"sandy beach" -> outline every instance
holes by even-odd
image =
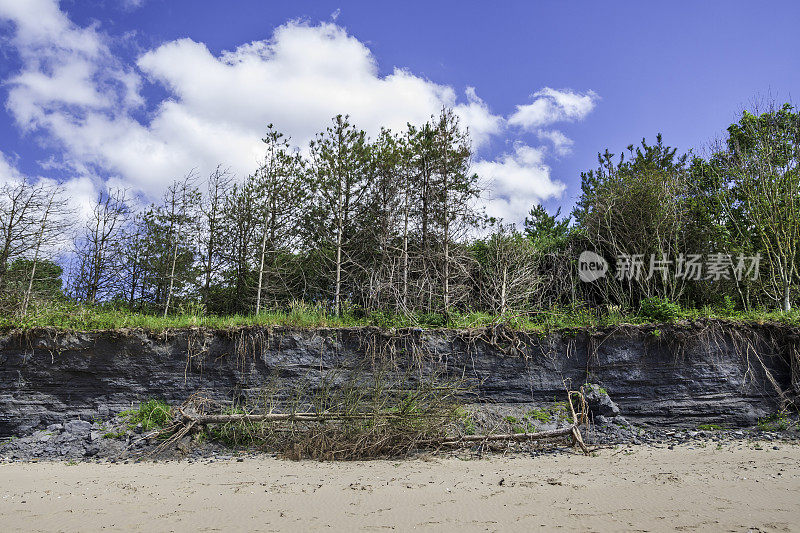
[[[444,458],[333,463],[295,462],[269,458],[190,463],[182,462],[119,464],[16,463],[0,465],[0,531],[85,531],[102,530],[183,531],[399,530],[528,531],[534,528],[591,531],[637,530],[790,531],[800,528],[800,445],[783,443],[755,445],[743,442],[724,445],[677,446],[673,449],[640,446],[600,450],[595,457],[562,454],[536,457]]]

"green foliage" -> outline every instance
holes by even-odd
[[[498,316],[483,312],[453,312],[449,317],[439,314],[396,315],[384,312],[358,316],[351,313],[336,316],[328,312],[319,304],[307,304],[295,300],[287,310],[269,310],[257,315],[232,315],[226,316],[186,314],[164,316],[133,312],[111,306],[84,306],[64,300],[35,304],[32,312],[25,316],[0,315],[0,332],[15,329],[55,328],[60,330],[83,331],[137,328],[155,332],[188,327],[203,327],[211,329],[225,329],[250,326],[280,326],[300,328],[377,326],[383,329],[400,328],[417,328],[432,329],[446,327],[457,329],[492,327],[501,324],[513,330],[545,333],[551,331],[562,331],[568,334],[577,329],[593,329],[625,324],[641,324],[667,322],[677,318],[688,320],[725,319],[751,323],[778,322],[789,325],[800,325],[800,308],[788,313],[758,309],[731,313],[709,307],[702,309],[679,309],[676,313],[674,307],[670,306],[669,320],[639,313],[626,313],[619,309],[595,315],[584,307],[554,308],[527,316]]]
[[[154,399],[151,399],[139,406],[139,408],[125,411],[119,414],[127,421],[129,427],[133,428],[140,424],[145,431],[150,431],[163,428],[169,425],[173,419],[173,414],[172,407],[163,401]]]
[[[540,408],[534,408],[526,413],[526,417],[538,421],[547,422],[551,421],[552,417],[551,413],[544,409]]]
[[[529,212],[524,221],[523,227],[524,235],[529,239],[540,249],[549,250],[557,248],[565,243],[569,235],[569,216],[558,221],[561,211],[560,207],[554,215],[550,215],[541,205],[536,205]]]
[[[728,128],[727,148],[715,154],[718,170],[724,181],[721,188],[724,192],[723,203],[732,233],[738,240],[763,256],[765,265],[761,290],[785,312],[791,310],[793,291],[800,279],[800,204],[796,200],[800,194],[800,113],[790,103],[780,106],[770,105],[765,109],[755,109],[755,113],[745,111],[739,121]]]
[[[711,155],[703,158],[667,145],[662,137],[630,145],[620,154],[599,152],[597,167],[581,174],[581,194],[570,217],[533,205],[521,228],[477,211],[482,191],[471,166],[471,143],[453,110],[444,109],[426,122],[396,133],[385,129],[372,139],[342,114],[304,150],[298,150],[270,124],[264,139],[264,157],[254,173],[236,182],[219,167],[202,187],[192,172],[169,186],[162,200],[135,213],[122,191],[100,193],[92,218],[77,237],[66,296],[61,293],[61,267],[53,261],[52,235],[66,236],[64,228],[46,228],[42,210],[47,200],[33,184],[0,187],[0,223],[8,237],[0,252],[0,328],[104,329],[137,327],[154,330],[193,326],[224,328],[251,325],[283,325],[296,327],[465,328],[505,326],[515,330],[543,331],[708,318],[798,323],[792,304],[800,292],[800,128],[800,113],[793,105],[773,105],[743,113]],[[735,280],[733,270],[716,280],[675,276],[678,264],[695,255],[761,256],[759,277]],[[578,281],[576,259],[583,250],[596,251],[611,262],[608,275],[589,284]],[[637,256],[640,276],[627,276],[614,265],[614,257]],[[671,265],[667,274],[648,275],[650,257]],[[34,256],[37,260],[31,299],[19,297],[27,292]]]
[[[227,410],[224,414],[258,414],[268,412],[296,413],[301,412],[330,413],[337,415],[315,422],[287,420],[281,421],[236,421],[211,426],[208,436],[235,448],[257,448],[278,450],[287,458],[339,459],[373,458],[383,456],[401,456],[437,437],[441,438],[452,424],[463,422],[466,429],[475,424],[457,397],[466,390],[459,382],[440,381],[434,378],[417,382],[414,388],[408,389],[408,381],[401,377],[386,378],[387,374],[378,371],[369,383],[350,381],[340,386],[331,386],[336,379],[332,372],[316,391],[297,390],[292,383],[277,382],[246,403]]]
[[[465,435],[474,435],[476,432],[476,426],[473,414],[462,407],[458,407],[456,411],[456,415],[463,425],[463,430]]]
[[[36,297],[50,299],[57,299],[62,297],[62,278],[63,271],[62,267],[52,261],[39,259],[36,263],[35,273],[33,281],[32,294]],[[30,259],[19,258],[9,264],[6,276],[7,289],[13,290],[21,294],[28,289],[34,262]]]
[[[671,322],[677,320],[681,315],[680,305],[655,297],[643,299],[640,305],[639,315],[645,318],[661,322]]]
[[[724,429],[721,425],[717,424],[710,423],[708,424],[701,424],[697,426],[698,430],[711,431],[716,431]]]
[[[791,422],[785,413],[778,413],[759,419],[757,425],[758,429],[765,431],[783,431],[789,428]]]
[[[126,435],[126,431],[122,430],[121,430],[117,432],[111,431],[105,431],[102,435],[104,439],[118,439],[122,438]]]

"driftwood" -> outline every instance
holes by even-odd
[[[568,391],[568,398],[573,424],[567,427],[532,433],[494,434],[470,435],[447,438],[428,442],[432,444],[447,446],[457,446],[464,443],[477,442],[492,442],[503,441],[508,442],[538,440],[543,440],[571,435],[574,443],[579,446],[585,455],[589,455],[590,451],[583,441],[579,428],[581,422],[585,422],[586,414],[585,398],[582,392]],[[580,420],[575,410],[572,400],[572,395],[577,395],[581,400],[582,404]]]
[[[401,415],[392,413],[360,414],[347,414],[332,412],[326,412],[316,413],[312,412],[302,413],[271,413],[258,415],[250,414],[234,414],[224,415],[220,414],[200,415],[193,415],[181,411],[184,417],[189,421],[199,425],[214,424],[222,424],[234,422],[262,422],[281,421],[314,422],[348,420],[368,420],[376,418],[388,419],[397,418],[395,419],[414,417],[416,415]]]
[[[573,434],[573,426],[566,427],[553,430],[531,433],[496,434],[468,435],[431,441],[427,441],[432,444],[451,445],[458,445],[463,443],[474,442],[509,441],[543,440],[545,439],[563,436],[567,436]]]
[[[249,414],[244,413],[228,414],[210,414],[202,411],[210,403],[208,399],[198,395],[194,395],[177,409],[176,417],[172,424],[162,432],[171,434],[170,438],[151,452],[157,454],[197,429],[207,425],[243,422],[316,422],[358,420],[423,418],[424,415],[405,414],[381,412],[371,413],[341,413],[333,411],[317,412]],[[433,447],[444,446],[457,446],[469,443],[490,442],[512,442],[542,440],[571,436],[574,443],[587,455],[591,452],[584,443],[579,427],[587,422],[585,398],[582,391],[568,391],[568,403],[573,423],[566,427],[545,431],[529,433],[467,435],[417,441],[416,445]],[[580,415],[576,412],[573,402],[573,395],[580,399]]]

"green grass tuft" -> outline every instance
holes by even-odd
[[[543,409],[539,408],[535,408],[526,413],[526,417],[531,419],[540,421],[544,422],[548,422],[552,420],[552,415],[547,411]]]
[[[167,426],[172,422],[173,416],[172,407],[163,401],[152,399],[140,405],[139,409],[134,409],[122,412],[120,416],[124,418],[131,429],[140,424],[145,432],[163,428]]]
[[[448,328],[463,329],[495,326],[501,324],[513,330],[545,334],[554,330],[596,329],[624,324],[657,324],[681,320],[718,319],[748,323],[775,322],[800,326],[800,308],[788,313],[760,310],[737,312],[727,308],[682,309],[675,304],[655,299],[649,299],[642,303],[642,308],[636,312],[615,307],[599,311],[580,306],[555,308],[526,314],[498,316],[483,312],[471,311],[453,311],[447,315],[432,313],[420,313],[409,315],[398,315],[382,311],[367,313],[350,309],[337,316],[328,313],[323,306],[294,301],[285,309],[269,310],[257,315],[240,315],[220,316],[200,314],[178,314],[167,316],[134,312],[109,306],[87,306],[64,301],[57,301],[40,304],[25,317],[7,313],[0,317],[0,331],[52,328],[70,331],[89,331],[134,328],[157,332],[173,329],[200,327],[211,329],[226,329],[250,326],[281,326],[307,329],[316,328],[378,327],[383,329],[402,328]],[[663,332],[655,328],[652,334],[658,338]]]

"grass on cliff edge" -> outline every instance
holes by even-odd
[[[800,326],[800,310],[784,313],[762,310],[747,312],[706,308],[685,310],[674,304],[656,301],[648,303],[635,312],[623,312],[612,306],[602,312],[592,311],[585,307],[557,308],[520,315],[497,316],[482,312],[452,312],[449,317],[434,313],[406,316],[383,313],[361,314],[346,312],[336,317],[318,306],[295,302],[288,310],[270,310],[257,315],[235,315],[225,316],[186,314],[171,315],[166,317],[106,307],[92,307],[68,303],[52,303],[40,304],[26,316],[0,315],[0,330],[47,328],[75,331],[83,331],[134,328],[156,331],[192,327],[223,329],[246,326],[282,326],[299,328],[342,327],[359,327],[372,326],[385,329],[410,327],[467,329],[502,324],[515,330],[528,331],[548,331],[573,328],[598,328],[623,324],[643,324],[668,323],[680,320],[719,319],[753,323],[776,322]]]

